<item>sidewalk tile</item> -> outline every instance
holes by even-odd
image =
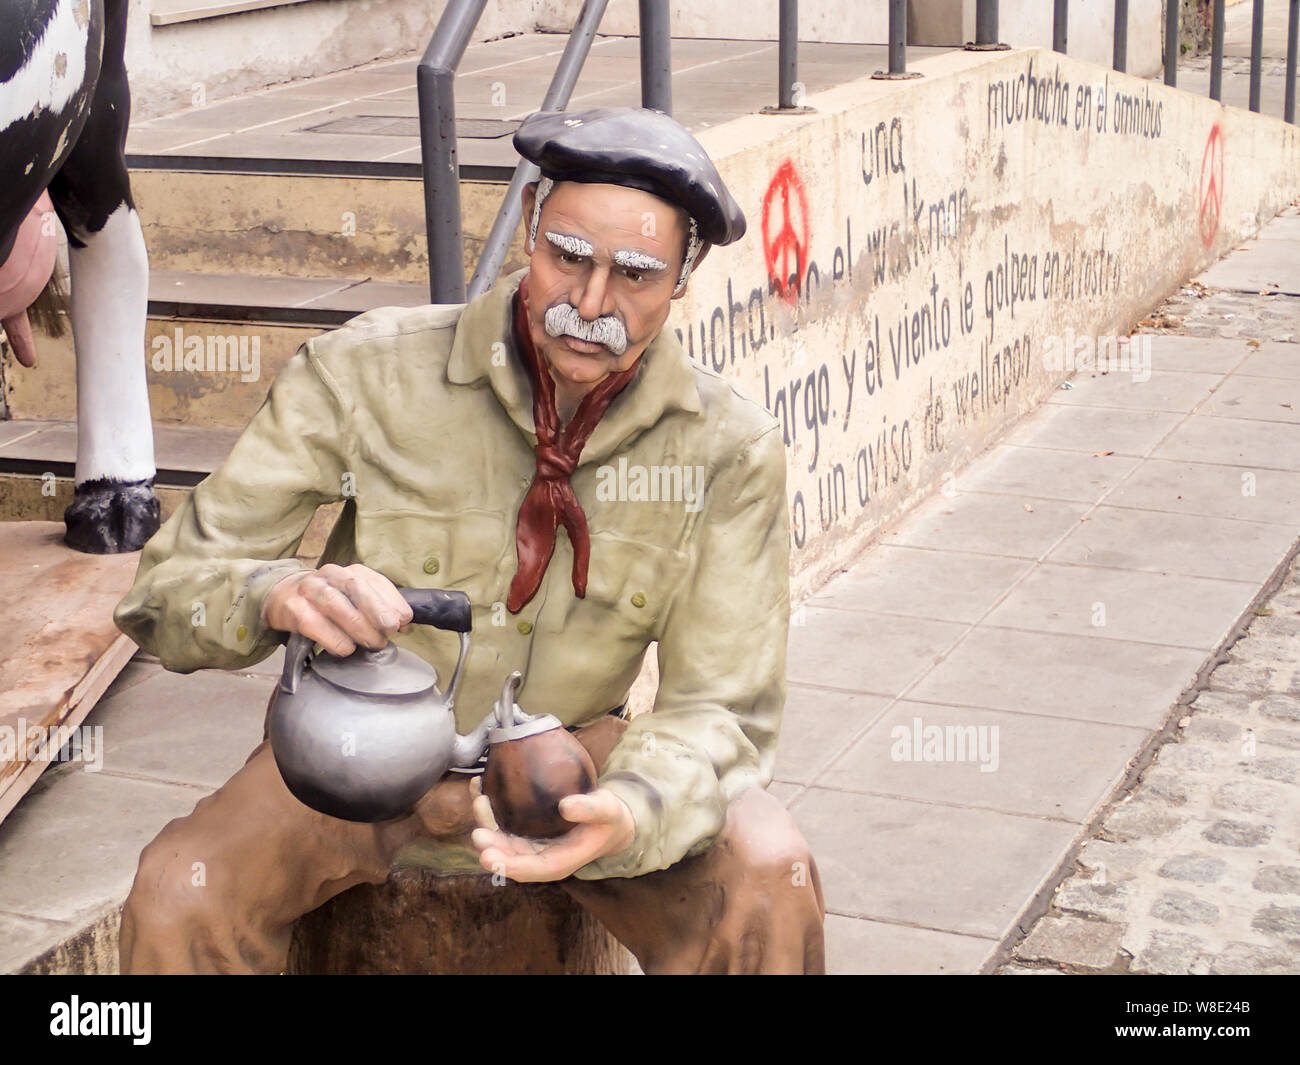
[[[1181,425],[1153,453],[1152,457],[1273,469],[1300,470],[1300,426],[1221,417],[1192,416]]]
[[[840,753],[851,740],[881,714],[890,703],[887,697],[867,694],[835,692],[789,684],[777,751],[774,776],[776,781],[809,784],[821,769]]]
[[[1130,507],[1193,515],[1208,515],[1243,520],[1300,526],[1300,473],[1278,470],[1247,471],[1240,467],[1149,459],[1106,500],[1108,506]]]
[[[930,620],[806,606],[804,612],[805,624],[790,628],[787,675],[788,681],[894,697],[928,668],[951,646],[966,627],[960,624]]]
[[[1016,558],[1038,559],[1073,527],[1088,509],[1085,505],[1027,496],[995,495],[976,493],[962,493],[950,498],[939,494],[923,502],[902,522],[897,530],[884,536],[885,543],[917,547],[928,547],[958,552],[965,551]]]
[[[1267,240],[1252,242],[1217,262],[1200,275],[1199,280],[1209,288],[1230,289],[1253,293],[1269,290],[1278,291],[1291,296],[1300,296],[1300,259],[1293,244],[1288,241]]]
[[[1180,691],[1193,680],[1205,656],[1204,651],[1077,636],[977,628],[907,695],[912,699],[955,705],[980,706],[1154,729],[1163,723]]]
[[[808,605],[971,623],[979,619],[1033,564],[1028,560],[883,544],[863,554],[850,571],[834,579],[808,601]]]
[[[1257,592],[1256,582],[1241,582],[1079,565],[1040,564],[984,622],[985,626],[1068,634],[1099,639],[1133,641],[1210,650],[1217,645]]]
[[[827,971],[829,975],[895,975],[976,974],[998,945],[995,939],[951,934],[928,929],[832,914],[826,917]]]
[[[1099,507],[1047,556],[1047,561],[1215,578],[1263,583],[1292,543],[1296,532],[1291,528],[1268,523],[1106,506]]]
[[[1092,503],[1099,500],[1137,466],[1141,459],[1131,456],[1091,454],[1070,450],[1002,445],[957,476],[957,483],[961,491],[1032,495],[1059,500]]]
[[[1231,373],[1254,351],[1243,340],[1212,337],[1202,337],[1173,334],[1148,334],[1139,335],[1150,340],[1151,370],[1156,371],[1200,372],[1219,375]]]
[[[1054,391],[1046,402],[1064,406],[1088,406],[1185,413],[1189,412],[1210,395],[1213,387],[1222,380],[1222,375],[1205,373],[1151,371],[1148,380],[1142,380],[1130,373],[1080,373],[1071,378],[1072,389]]]
[[[1146,455],[1183,420],[1178,413],[1111,409],[1045,403],[1012,430],[1003,441],[1008,444],[1080,451],[1092,453],[1109,450],[1118,455]]]
[[[1295,423],[1300,421],[1300,378],[1270,378],[1255,376],[1232,376],[1198,410],[1198,414],[1236,418]]]
[[[1263,342],[1237,371],[1237,375],[1300,379],[1300,344],[1275,342]]]
[[[1130,756],[1150,735],[1147,729],[901,700],[815,782],[822,787],[952,803],[1082,823],[1119,779]],[[944,730],[931,749],[926,730],[932,726]]]
[[[79,769],[45,774],[0,826],[0,909],[56,920],[70,920],[102,910],[106,905],[124,899],[133,880],[141,851],[170,820],[191,813],[203,790],[83,771]]]
[[[979,810],[813,788],[796,800],[791,809],[816,855],[828,908],[844,914],[907,922],[936,929],[996,938],[1002,937],[1029,898],[1063,856],[1078,828],[1073,824]]]
[[[267,679],[204,669],[187,676],[160,670],[153,676],[117,695],[111,687],[85,720],[87,725],[104,727],[104,770],[168,782],[191,784],[213,789],[221,787],[242,765],[261,740],[267,702],[274,684]]]
[[[19,915],[0,913],[0,973],[10,974],[56,942],[70,937],[78,930],[77,926],[60,922],[47,922]]]

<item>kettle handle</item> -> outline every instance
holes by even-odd
[[[472,630],[472,614],[470,600],[464,592],[429,589],[399,588],[399,593],[412,609],[414,623],[466,634]]]
[[[458,687],[468,646],[467,634],[472,630],[472,612],[469,598],[464,592],[433,589],[398,588],[399,592],[413,610],[413,623],[427,625],[461,634],[461,650],[447,695],[450,704]],[[299,633],[293,633],[287,643],[279,690],[292,695],[297,691],[307,659],[315,642]]]

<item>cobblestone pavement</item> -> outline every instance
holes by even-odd
[[[1278,590],[1255,610],[1248,627],[1213,670],[1134,787],[1108,810],[1080,851],[1072,873],[1057,889],[1048,912],[1034,924],[1001,973],[1275,974],[1300,972],[1300,564],[1293,559]]]

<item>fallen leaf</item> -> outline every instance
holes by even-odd
[[[1109,456],[1114,454],[1113,450],[1105,450],[1094,453],[1094,457],[1102,457]]]
[[[1144,327],[1153,327],[1156,323],[1154,319],[1150,318],[1144,318],[1139,322],[1139,326]]]
[[[1254,339],[1246,341],[1247,345],[1257,349],[1261,346],[1260,341]]]
[[[1023,504],[1023,509],[1027,512],[1033,512],[1033,508],[1029,503]]]

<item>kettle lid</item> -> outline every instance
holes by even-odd
[[[338,688],[361,694],[392,696],[409,696],[422,695],[435,687],[438,677],[434,667],[413,653],[390,643],[381,650],[372,651],[360,646],[350,655],[342,658],[322,652],[312,657],[310,670]]]

